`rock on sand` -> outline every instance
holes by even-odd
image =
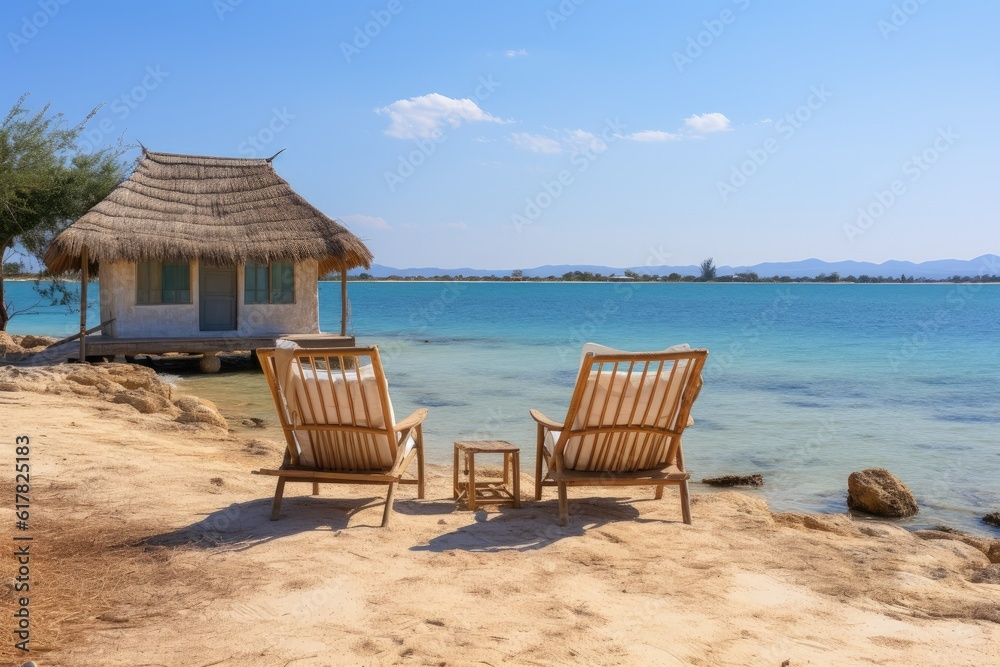
[[[847,504],[850,509],[859,510],[878,516],[889,517],[907,517],[917,514],[919,509],[912,493],[906,485],[890,472],[882,468],[871,468],[860,472],[855,472],[849,475]]]

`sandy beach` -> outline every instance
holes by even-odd
[[[684,665],[988,665],[1000,661],[1000,584],[971,583],[996,569],[981,550],[957,540],[926,541],[890,524],[835,516],[773,515],[762,501],[736,492],[694,495],[692,526],[682,525],[675,490],[658,502],[641,489],[636,496],[590,490],[571,492],[571,524],[557,526],[555,492],[518,510],[460,511],[451,497],[449,468],[430,466],[427,500],[416,501],[413,486],[399,490],[393,524],[382,530],[379,492],[363,487],[324,486],[320,497],[310,497],[308,485],[289,486],[279,522],[268,521],[274,482],[249,471],[279,464],[283,445],[237,424],[224,425],[209,405],[180,396],[143,367],[0,368],[0,411],[8,444],[19,434],[31,437],[32,565],[30,657],[14,651],[9,640],[0,649],[4,665],[34,659],[41,665],[382,665],[617,664]],[[14,511],[9,503],[0,510],[1,539],[10,544]],[[3,497],[13,497],[12,473],[0,480]],[[14,601],[12,586],[4,582],[4,608]],[[532,488],[525,473],[521,489]]]

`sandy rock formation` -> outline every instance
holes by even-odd
[[[710,486],[721,487],[751,487],[755,488],[764,486],[764,480],[763,475],[757,473],[746,475],[727,475],[718,477],[702,479],[702,483]]]
[[[1000,540],[996,540],[972,535],[955,529],[940,527],[932,530],[918,530],[913,533],[918,537],[925,540],[953,540],[965,543],[977,549],[989,558],[991,563],[1000,563]]]
[[[22,353],[23,349],[20,345],[11,335],[4,331],[0,331],[0,354]]]
[[[969,581],[973,583],[983,583],[996,585],[1000,585],[1000,564],[994,563],[974,574],[970,577]]]
[[[186,424],[199,424],[228,430],[228,424],[225,419],[218,411],[215,405],[209,401],[195,397],[182,397],[174,402],[175,406],[181,410],[175,421]]]
[[[905,484],[890,472],[882,468],[872,468],[859,472],[854,472],[848,478],[847,508],[863,511],[877,516],[890,517],[907,517],[917,514],[919,509],[911,491]]]
[[[151,368],[133,364],[76,364],[34,368],[0,367],[0,391],[22,391],[91,397],[118,404],[128,405],[143,414],[162,414],[172,417],[177,423],[228,430],[228,423],[211,402],[194,397],[174,397],[172,386],[161,380]]]
[[[56,342],[57,338],[46,336],[37,336],[28,334],[20,337],[19,344],[26,352],[35,352],[45,348]],[[17,339],[16,335],[14,338]]]

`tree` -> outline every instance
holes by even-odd
[[[19,261],[5,261],[2,265],[2,276],[15,276],[23,273],[24,267],[23,263]]]
[[[26,93],[14,105],[0,125],[0,262],[4,262],[16,242],[41,259],[50,241],[72,221],[79,217],[102,199],[125,177],[125,165],[119,160],[128,147],[121,144],[90,153],[82,152],[77,145],[78,138],[100,107],[96,108],[78,125],[68,127],[61,114],[49,114],[50,105],[46,104],[40,111],[31,114],[25,107]],[[0,331],[5,330],[12,314],[6,301],[2,275],[0,271]]]
[[[703,281],[710,281],[716,278],[717,267],[713,264],[713,258],[709,258],[701,262],[700,267],[701,274],[699,279]]]

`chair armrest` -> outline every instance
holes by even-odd
[[[428,414],[428,409],[418,409],[404,419],[396,423],[393,427],[394,431],[398,433],[405,430],[409,430],[422,423],[426,418]]]
[[[530,411],[531,417],[539,424],[549,430],[562,430],[564,425],[548,418],[538,410],[532,409]]]

